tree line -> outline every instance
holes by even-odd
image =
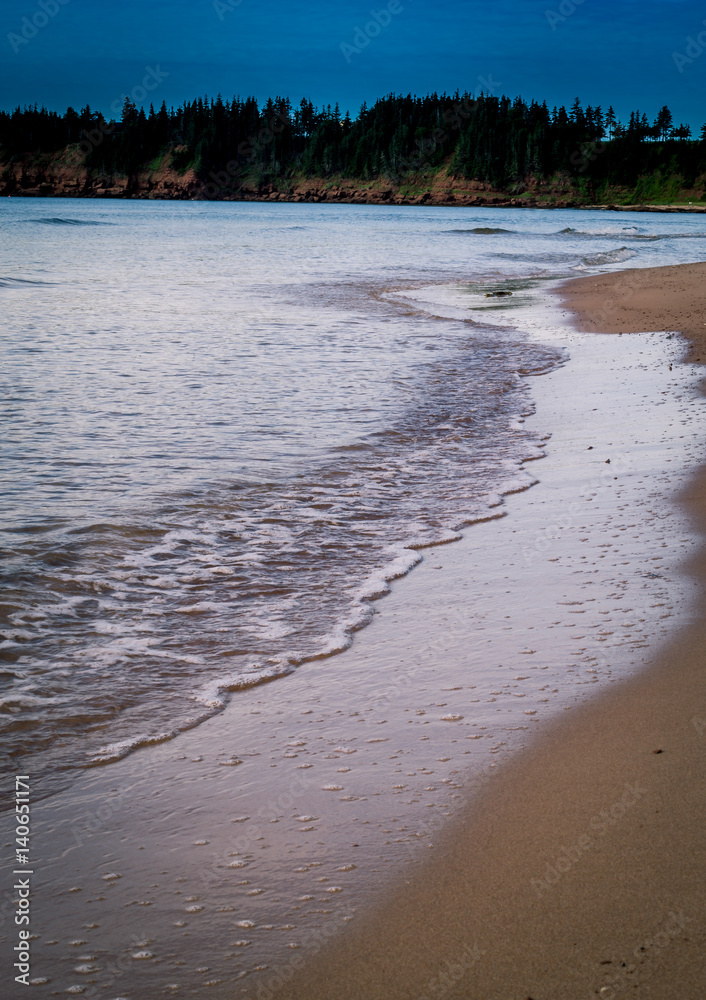
[[[384,177],[397,181],[448,164],[455,173],[507,190],[533,176],[544,180],[563,173],[590,187],[602,183],[633,186],[640,176],[655,172],[678,177],[690,188],[706,171],[706,124],[694,138],[688,125],[676,125],[668,106],[661,107],[653,120],[637,109],[622,123],[612,107],[583,106],[577,97],[569,109],[522,99],[456,92],[452,95],[433,93],[422,97],[391,94],[368,106],[364,103],[355,119],[335,105],[316,108],[307,98],[294,105],[289,98],[277,97],[260,104],[253,98],[199,98],[175,108],[144,109],[126,98],[119,120],[107,120],[88,106],[78,111],[70,107],[63,114],[35,105],[0,113],[0,150],[5,163],[39,154],[54,154],[67,148],[77,150],[90,170],[128,175],[155,164],[167,151],[178,170],[193,169],[200,178],[251,176],[261,183],[297,177],[325,177],[335,175],[366,180]]]

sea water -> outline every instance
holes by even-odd
[[[504,496],[534,483],[545,442],[524,427],[533,406],[528,378],[565,362],[566,349],[514,328],[512,318],[547,282],[574,275],[706,259],[706,228],[700,217],[573,211],[7,199],[0,206],[0,314],[2,318],[2,665],[0,683],[2,769],[32,771],[36,790],[47,792],[67,782],[76,769],[107,762],[201,722],[246,687],[276,679],[307,661],[336,654],[369,619],[391,580],[411,570],[426,546],[456,539],[462,526],[504,515]]]

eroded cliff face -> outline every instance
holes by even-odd
[[[52,155],[39,155],[0,164],[0,196],[68,197],[99,197],[178,198],[195,198],[203,186],[192,170],[181,174],[173,168],[166,156],[152,169],[148,168],[132,175],[108,174],[90,169],[85,165],[83,156],[77,148]]]
[[[75,147],[56,154],[33,156],[0,163],[0,196],[122,198],[173,200],[203,200],[317,202],[373,204],[566,208],[597,207],[661,211],[706,211],[706,204],[697,204],[703,195],[701,190],[683,190],[676,206],[630,204],[631,193],[629,189],[611,191],[609,203],[597,204],[590,192],[578,191],[567,177],[559,176],[548,182],[532,178],[511,191],[494,190],[490,185],[456,176],[446,168],[427,174],[406,177],[397,184],[384,177],[368,181],[354,178],[303,178],[279,179],[266,182],[250,176],[237,176],[221,170],[201,179],[191,168],[181,172],[173,167],[170,153],[166,154],[147,167],[129,175],[109,174],[87,168],[81,153]]]
[[[174,199],[238,200],[378,204],[492,205],[509,204],[526,205],[534,203],[534,199],[510,197],[507,192],[493,191],[489,186],[444,174],[395,185],[385,178],[368,181],[345,178],[324,179],[310,178],[264,182],[229,175],[224,170],[201,179],[191,170],[179,172],[166,162],[130,175],[104,174],[87,169],[80,154],[53,158],[41,157],[0,165],[0,196]]]

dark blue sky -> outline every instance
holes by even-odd
[[[289,95],[294,101],[305,95],[318,104],[338,101],[355,116],[361,103],[391,92],[487,90],[569,104],[578,95],[584,103],[613,104],[621,117],[637,106],[652,118],[663,103],[669,104],[676,119],[700,128],[706,116],[706,4],[692,0],[502,0],[486,2],[447,0],[391,0],[403,9],[379,18],[390,23],[378,30],[370,11],[386,11],[388,2],[372,3],[368,0],[268,0],[119,0],[3,0],[0,16],[4,49],[0,67],[0,105],[5,109],[34,101],[58,110],[87,103],[105,113],[126,94],[172,105],[199,95]],[[356,40],[370,43],[353,50],[357,27],[363,30]],[[151,89],[142,86],[146,74]]]

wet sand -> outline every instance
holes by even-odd
[[[564,287],[562,297],[572,314],[577,329],[597,333],[630,333],[648,330],[677,330],[689,339],[689,360],[706,361],[706,263],[696,263],[687,265],[627,270],[611,274],[574,280]]]
[[[684,345],[663,333],[610,338],[563,331],[554,342],[569,349],[572,363],[532,381],[537,413],[527,419],[549,437],[546,458],[525,466],[540,484],[505,501],[501,519],[469,527],[460,542],[424,551],[424,562],[378,604],[376,617],[343,655],[302,666],[290,677],[235,695],[226,712],[180,737],[84,774],[69,790],[33,805],[32,975],[44,996],[236,998],[497,998],[613,996],[698,998],[703,974],[703,758],[706,747],[706,698],[701,687],[700,561],[695,582],[679,569],[696,551],[702,480],[688,487],[690,501],[677,509],[673,492],[687,487],[703,460],[703,422],[693,366],[679,363]],[[680,626],[680,644],[646,673],[650,659]],[[0,924],[13,937],[7,892]],[[5,813],[2,841],[10,843],[10,824]],[[540,315],[536,336],[550,336]]]
[[[436,860],[414,874],[379,910],[360,923],[318,962],[307,969],[279,994],[291,998],[396,998],[449,997],[533,1000],[625,996],[659,1000],[698,1000],[706,982],[706,911],[703,873],[706,862],[704,757],[706,736],[705,627],[694,624],[645,677],[599,701],[544,738],[539,746],[504,772],[445,841]],[[701,507],[706,483],[700,481],[689,501]]]
[[[360,920],[277,994],[289,998],[414,998],[437,997],[495,1000],[637,997],[641,1000],[694,1000],[703,995],[706,977],[706,562],[703,550],[688,565],[699,591],[690,622],[647,668],[547,728],[532,748],[503,768],[490,786],[472,797],[440,842],[432,859],[412,872],[384,904]],[[578,328],[595,332],[682,331],[689,335],[694,359],[706,346],[706,264],[634,271],[576,280],[562,289],[563,305],[575,312]],[[703,539],[706,528],[706,471],[694,477],[679,500]]]

